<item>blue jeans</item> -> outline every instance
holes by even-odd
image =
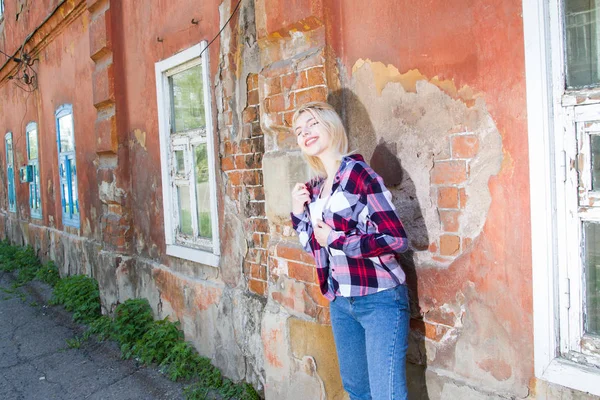
[[[350,400],[400,400],[407,399],[406,370],[406,354],[408,346],[409,321],[410,317],[407,285],[400,285],[394,288],[366,296],[346,297],[337,297],[330,303],[331,320],[340,367],[343,386],[350,396]]]

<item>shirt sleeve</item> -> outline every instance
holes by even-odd
[[[346,233],[338,231],[331,231],[328,237],[328,244],[330,248],[343,251],[349,258],[363,258],[374,257],[384,254],[405,252],[408,248],[408,242],[403,225],[398,216],[391,200],[391,194],[384,185],[381,177],[376,177],[366,186],[364,194],[369,221],[373,224],[376,233]]]
[[[292,223],[294,228],[298,234],[299,240],[304,250],[312,254],[314,250],[312,244],[315,242],[313,229],[308,212],[305,210],[302,214],[297,214],[291,213],[291,217]]]

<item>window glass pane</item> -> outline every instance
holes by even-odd
[[[193,129],[197,129],[205,126],[203,86],[202,77],[202,65],[200,64],[179,73],[172,75],[169,79],[172,113],[172,133],[183,132]]]
[[[34,160],[38,158],[38,152],[37,133],[37,129],[31,129],[28,133],[28,156],[29,160]]]
[[[75,163],[73,159],[69,159],[71,175],[71,188],[72,194],[71,203],[73,207],[72,215],[75,216],[79,214],[78,196],[77,183],[77,175]]]
[[[177,150],[175,151],[176,169],[176,173],[179,174],[185,174],[185,160],[184,151],[182,150]]]
[[[12,141],[12,137],[10,136],[9,135],[6,139],[7,162],[7,164],[12,165],[14,164],[13,154]]]
[[[71,208],[69,202],[68,191],[68,187],[66,183],[62,183],[61,185],[62,197],[62,206],[64,215],[70,215],[70,212]]]
[[[591,334],[600,335],[600,223],[594,222],[584,222],[585,258],[585,288],[586,292],[585,299],[586,309],[585,324],[585,332]]]
[[[210,199],[210,192],[208,168],[208,162],[207,147],[205,143],[194,147],[195,164],[196,186],[197,209],[199,230],[199,237],[212,238],[211,212]]]
[[[598,68],[598,63],[600,38],[598,30],[598,18],[600,18],[600,14],[597,9],[596,0],[565,0],[565,17],[567,84],[567,88],[579,87],[598,84],[600,81],[600,72]]]
[[[190,203],[190,190],[189,186],[178,186],[177,190],[179,206],[180,226],[180,232],[187,235],[193,235],[192,222],[192,217]]]
[[[60,152],[74,151],[73,121],[72,114],[69,114],[59,118],[59,122]]]

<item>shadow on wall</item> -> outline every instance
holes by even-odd
[[[419,303],[418,284],[418,276],[413,256],[415,251],[426,251],[429,241],[427,230],[416,194],[416,189],[414,183],[397,156],[398,152],[396,143],[387,143],[378,139],[366,109],[360,100],[351,90],[342,89],[329,95],[328,101],[338,112],[341,116],[349,136],[350,150],[362,154],[367,162],[383,179],[387,187],[394,196],[393,201],[404,224],[410,240],[410,250],[397,257],[405,272],[410,293],[411,315],[411,329],[407,359],[407,376],[409,392],[409,399],[428,400],[425,373],[427,362],[423,332],[425,331]],[[374,148],[370,149],[360,149],[352,145],[360,135],[362,143],[372,143]]]

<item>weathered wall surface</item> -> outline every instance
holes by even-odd
[[[295,108],[310,100],[328,100],[339,109],[348,129],[352,149],[360,152],[385,179],[410,236],[411,250],[402,257],[412,291],[412,327],[408,369],[411,398],[470,399],[581,396],[534,381],[525,95],[521,2],[463,2],[448,4],[438,0],[417,6],[408,2],[337,0],[244,1],[209,52],[221,244],[219,268],[166,256],[155,76],[154,64],[215,35],[231,15],[238,1],[148,1],[82,0],[64,2],[23,48],[38,57],[38,88],[29,95],[6,79],[15,65],[10,61],[0,72],[0,133],[14,132],[16,168],[25,162],[25,125],[30,121],[39,122],[43,220],[30,219],[27,186],[17,183],[18,213],[7,213],[6,167],[0,168],[0,230],[14,242],[33,244],[42,257],[57,260],[63,274],[86,273],[99,280],[105,313],[129,297],[147,297],[157,317],[179,319],[187,339],[233,379],[246,379],[263,391],[267,399],[344,399],[330,326],[328,302],[319,293],[312,258],[301,250],[289,219],[291,186],[310,177],[288,127]],[[61,103],[73,103],[81,208],[81,228],[66,228],[62,226],[54,112]],[[0,47],[10,54],[59,4],[59,0],[42,2],[18,1],[24,6],[17,21],[13,2],[7,5],[5,22],[0,28]]]

